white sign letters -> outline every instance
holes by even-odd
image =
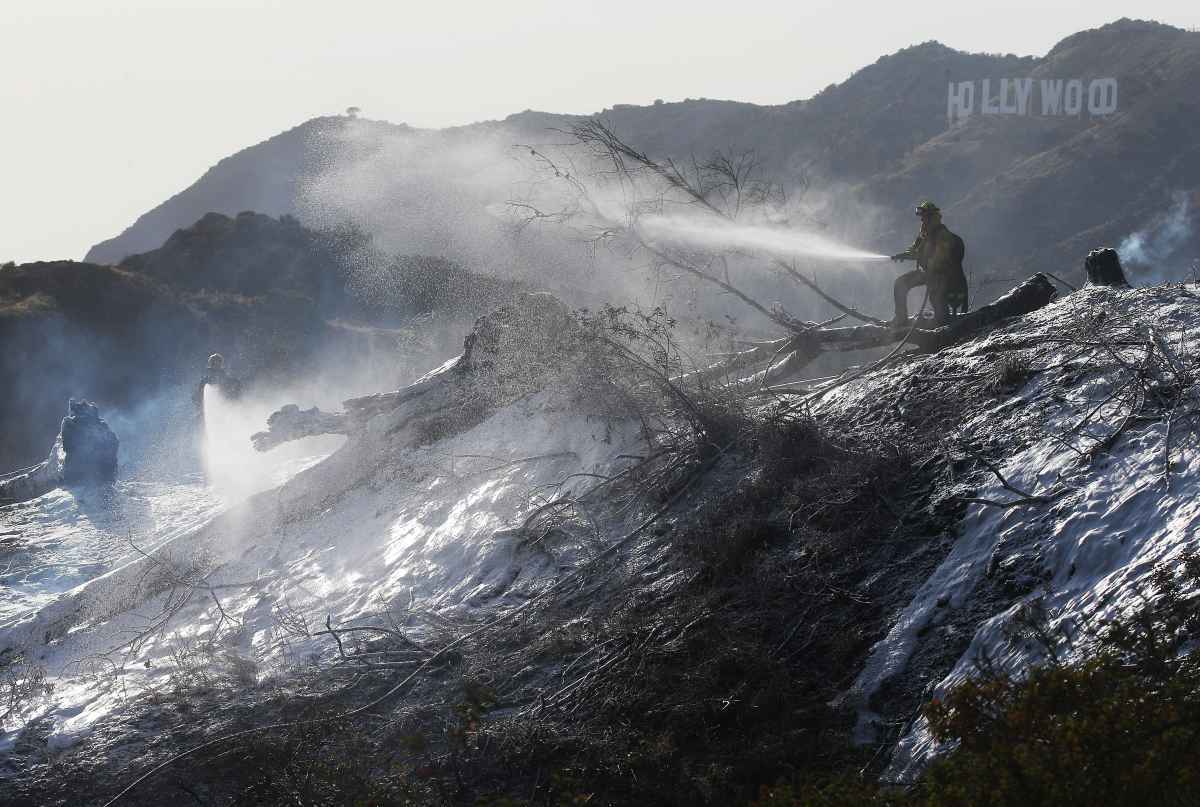
[[[985,115],[1005,115],[1080,116],[1085,109],[1090,116],[1110,115],[1118,109],[1118,84],[1115,78],[1093,79],[1086,84],[1081,79],[1023,79],[1000,79],[995,83],[990,79],[952,83],[948,84],[947,115],[951,125],[960,124],[977,111]]]

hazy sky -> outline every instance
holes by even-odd
[[[0,16],[0,261],[81,257],[90,245],[119,232],[143,212],[183,189],[221,158],[314,116],[361,106],[364,116],[433,128],[500,117],[529,108],[557,112],[592,113],[614,104],[703,97],[774,103],[805,98],[887,53],[933,38],[961,50],[1041,55],[1066,35],[1126,16],[1155,19],[1183,27],[1200,27],[1200,4],[1190,0],[1031,2],[964,0],[954,3],[658,0],[471,2],[466,0],[366,2],[347,0],[140,2],[109,0],[1,0]]]

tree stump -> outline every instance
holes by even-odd
[[[1084,264],[1088,284],[1124,288],[1128,288],[1130,285],[1123,271],[1118,253],[1113,248],[1099,248],[1091,251],[1085,259]]]

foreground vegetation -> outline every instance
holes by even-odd
[[[1092,373],[1129,380],[1109,395],[1120,424],[1095,440],[1103,448],[1155,418],[1190,416],[1178,405],[1184,384],[1157,384],[1157,375],[1183,374],[1168,351],[1138,334],[1136,319],[1092,315],[1090,307],[1118,294],[1104,289],[1076,299],[1079,314],[1024,327],[989,344],[1001,356],[913,358],[910,370],[876,380],[861,400],[818,417],[805,405],[812,397],[763,389],[762,378],[716,379],[684,362],[675,324],[663,313],[608,308],[557,319],[541,365],[564,371],[505,379],[516,363],[473,334],[504,396],[465,398],[463,410],[417,436],[431,443],[471,428],[536,380],[538,393],[594,417],[640,423],[645,447],[632,466],[583,489],[543,496],[511,532],[515,552],[549,557],[563,575],[548,591],[483,623],[438,623],[417,643],[401,625],[371,629],[370,635],[308,625],[301,615],[277,613],[284,636],[336,643],[337,655],[265,679],[215,640],[180,649],[173,687],[138,697],[66,754],[48,753],[34,723],[10,756],[17,774],[0,783],[0,795],[11,804],[123,803],[160,805],[165,797],[208,805],[572,804],[947,805],[1189,803],[1196,782],[1188,751],[1195,743],[1200,670],[1187,653],[1200,623],[1194,597],[1200,563],[1190,556],[1159,572],[1137,612],[1110,623],[1069,624],[1030,605],[1016,635],[1041,662],[1017,675],[983,657],[973,679],[939,695],[891,681],[867,707],[881,715],[884,735],[868,748],[851,742],[858,706],[842,699],[871,648],[950,549],[966,501],[1004,508],[1046,503],[1054,493],[1029,494],[1004,483],[1015,497],[995,502],[973,496],[978,478],[1000,477],[980,436],[1012,445],[1045,436],[1046,417],[1009,404],[1031,378]],[[918,782],[880,785],[888,749],[920,711],[946,752]],[[967,649],[972,631],[961,631],[913,675],[918,687],[941,679]],[[1038,353],[1039,327],[1089,358],[1086,371]],[[537,343],[500,316],[491,323],[525,348]],[[1140,365],[1125,363],[1113,345],[1139,353]],[[18,699],[31,683],[17,676],[9,684]],[[1091,357],[1109,351],[1111,366]]]
[[[879,604],[850,592],[859,564],[878,563],[885,544],[875,536],[910,529],[896,521],[875,491],[897,491],[910,480],[907,458],[872,456],[865,448],[834,445],[809,422],[765,419],[746,435],[756,471],[724,499],[713,502],[669,538],[694,576],[672,596],[657,599],[636,588],[625,598],[614,586],[585,597],[566,598],[523,622],[471,641],[433,667],[396,703],[340,720],[387,691],[404,674],[362,669],[358,680],[306,702],[283,690],[261,691],[234,711],[219,705],[229,683],[212,677],[156,704],[191,742],[205,738],[195,721],[208,707],[224,714],[223,731],[274,722],[281,727],[233,738],[173,764],[147,791],[130,793],[126,803],[154,803],[162,792],[175,790],[199,804],[378,805],[453,804],[532,805],[593,804],[904,805],[1192,804],[1199,774],[1192,751],[1200,737],[1200,664],[1186,652],[1200,626],[1195,587],[1200,581],[1200,559],[1192,555],[1158,574],[1140,612],[1119,621],[1082,625],[1060,623],[1031,605],[1014,636],[1040,652],[1041,663],[1017,677],[981,658],[976,676],[922,706],[932,732],[950,751],[907,787],[879,784],[880,761],[848,740],[853,716],[835,704],[877,628]],[[516,686],[530,666],[572,659],[551,688],[544,677]],[[1069,659],[1060,653],[1068,638],[1088,650]],[[386,641],[370,645],[374,653],[389,650]]]

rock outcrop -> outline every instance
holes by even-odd
[[[24,501],[38,497],[60,485],[95,484],[107,484],[115,481],[117,472],[119,440],[105,421],[100,418],[98,407],[85,400],[80,401],[70,400],[68,415],[62,421],[60,432],[53,445],[46,460],[36,465],[0,478],[0,504]]]
[[[106,422],[100,418],[98,407],[89,401],[72,401],[69,405],[69,415],[63,419],[58,440],[62,447],[64,456],[62,479],[64,484],[110,483],[116,480],[119,441]]]

